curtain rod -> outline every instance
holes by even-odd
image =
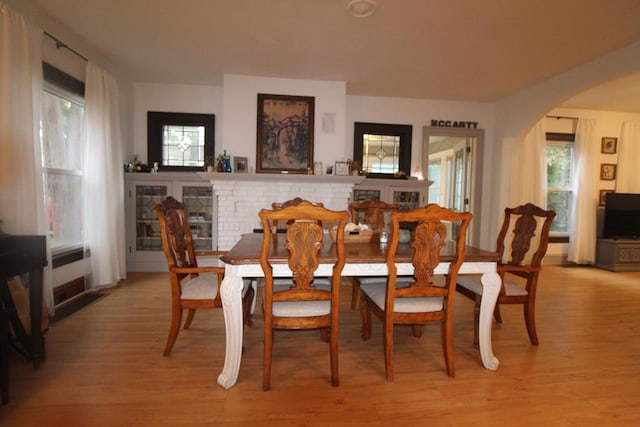
[[[580,119],[576,117],[562,116],[547,115],[546,117],[549,118],[562,119],[577,120]]]
[[[68,50],[88,63],[88,59],[84,56],[76,51],[72,48],[60,40],[49,33],[45,31],[44,30],[44,34],[56,42],[56,48],[61,49],[59,48],[64,48]]]

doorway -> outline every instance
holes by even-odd
[[[427,179],[433,183],[429,185],[428,196],[428,203],[435,203],[458,212],[469,211],[474,215],[474,219],[470,225],[468,239],[468,244],[477,245],[479,240],[481,205],[481,187],[480,179],[482,172],[482,161],[481,157],[484,134],[484,129],[448,128],[424,126],[423,131],[422,160],[422,170],[426,172]]]

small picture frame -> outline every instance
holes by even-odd
[[[600,169],[600,180],[607,180],[611,181],[616,179],[616,168],[617,168],[616,164],[602,163]]]
[[[603,137],[601,141],[601,153],[604,154],[616,154],[617,152],[617,138],[613,137]]]
[[[234,172],[239,173],[248,173],[248,158],[246,157],[234,156]]]
[[[606,202],[606,196],[609,192],[610,193],[614,192],[614,190],[606,189],[608,190],[600,190],[599,193],[599,206],[605,206]]]
[[[348,176],[349,174],[349,163],[347,162],[337,162],[336,161],[334,170],[336,176]]]

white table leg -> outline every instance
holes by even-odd
[[[490,370],[497,370],[499,363],[498,359],[494,355],[492,349],[491,333],[494,309],[500,290],[501,283],[500,278],[496,271],[483,273],[481,279],[483,287],[483,292],[480,310],[479,323],[479,345],[482,362],[485,367]]]
[[[227,389],[232,387],[236,382],[238,377],[241,361],[243,337],[243,317],[242,302],[243,280],[239,275],[237,266],[227,264],[225,267],[225,277],[221,286],[220,292],[224,314],[226,338],[225,361],[223,370],[218,379],[218,384]]]

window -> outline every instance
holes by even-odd
[[[82,128],[84,109],[84,84],[70,76],[45,63],[43,69],[45,87],[42,105],[41,133],[42,155],[42,163],[44,172],[46,205],[51,236],[51,246],[53,254],[69,249],[83,246],[83,224],[82,155],[83,151]]]
[[[355,122],[354,127],[354,160],[360,164],[362,169],[368,176],[381,178],[392,177],[399,172],[410,175],[411,159],[412,125],[398,125]]]
[[[202,171],[206,163],[207,158],[214,158],[214,124],[215,116],[210,114],[171,113],[167,112],[148,112],[148,164],[152,165],[157,161],[159,170],[165,170]]]
[[[556,211],[557,215],[552,224],[551,229],[551,233],[557,235],[568,235],[569,229],[571,205],[573,196],[572,190],[573,164],[573,143],[575,138],[575,134],[558,133],[547,133],[546,161],[547,167],[547,209],[552,209]]]

